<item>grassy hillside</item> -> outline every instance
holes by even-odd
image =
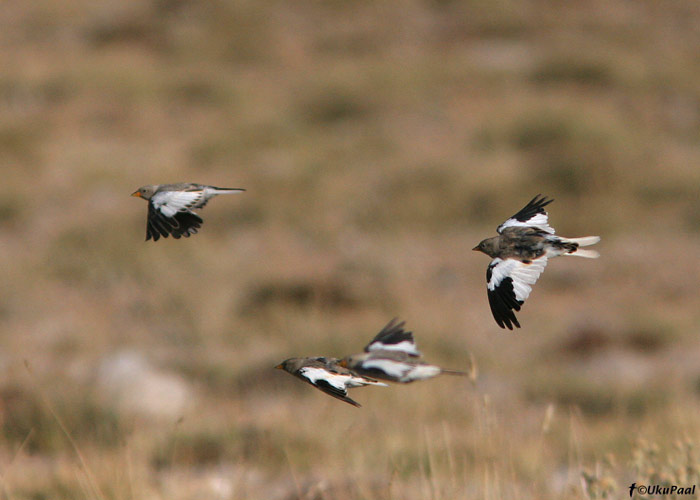
[[[326,2],[146,0],[7,2],[0,10],[0,262],[0,499],[403,499],[582,499],[627,497],[630,482],[690,485],[700,482],[700,367],[700,187],[700,4],[690,0],[625,2],[485,1]],[[538,192],[551,196],[550,223],[564,236],[602,235],[601,260],[559,259],[549,265],[520,314],[521,331],[501,331],[490,316],[485,289],[486,257],[470,249]],[[445,377],[411,385],[357,389],[351,394],[364,408],[347,406],[272,368],[287,356],[342,356],[359,350],[393,316],[404,318],[429,361],[478,373],[474,381]],[[128,195],[143,184],[183,181],[247,188],[243,195],[216,198],[203,210],[203,230],[189,240],[145,242],[146,203]]]

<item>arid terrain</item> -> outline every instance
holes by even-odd
[[[384,500],[551,500],[629,498],[629,484],[700,485],[700,3],[693,0],[575,2],[446,0],[392,2],[180,0],[49,0],[0,4],[0,400],[0,499],[5,500]],[[489,258],[470,249],[539,192],[553,198],[549,221],[563,236],[601,235],[600,260],[561,258],[551,262],[518,316],[523,328],[512,333],[496,326],[488,306],[484,278]],[[342,356],[359,351],[391,318],[405,319],[428,361],[473,374],[350,392],[363,408],[353,408],[274,368],[285,357],[315,355]],[[146,203],[128,195],[141,185],[184,181],[248,189],[244,194],[216,198],[203,209],[204,227],[191,239],[146,241]]]

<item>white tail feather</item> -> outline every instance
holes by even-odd
[[[587,258],[597,258],[600,256],[599,252],[598,252],[594,250],[579,249],[572,253],[566,253],[563,255],[577,256]]]
[[[589,246],[597,243],[601,240],[599,236],[586,236],[588,237],[570,238],[561,238],[562,241],[573,243],[577,243],[581,247],[585,246]]]
[[[577,243],[580,247],[589,246],[597,243],[601,240],[599,236],[586,236],[588,237],[570,238],[561,238],[562,241],[569,243]],[[585,250],[579,247],[575,252],[571,253],[567,253],[563,255],[569,255],[582,257],[587,258],[597,258],[601,255],[597,251],[593,250]]]

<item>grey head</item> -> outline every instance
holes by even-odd
[[[285,360],[274,368],[285,370],[290,373],[293,373],[297,371],[301,368],[306,364],[307,360],[303,358],[290,358]]]
[[[344,368],[352,370],[360,366],[364,362],[371,358],[376,353],[361,353],[348,356],[339,361],[338,365]],[[383,353],[387,351],[381,351]]]
[[[479,251],[484,253],[492,258],[498,257],[499,253],[498,236],[482,240],[477,246],[471,249],[475,251]]]
[[[146,185],[141,187],[133,193],[132,192],[131,196],[140,197],[149,201],[155,193],[159,187],[159,185]]]

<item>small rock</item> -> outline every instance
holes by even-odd
[[[135,351],[122,351],[105,357],[99,365],[97,385],[106,404],[112,406],[118,411],[122,413],[150,418],[178,419],[193,401],[192,390],[184,379],[178,375],[158,368],[151,364],[142,353]]]

